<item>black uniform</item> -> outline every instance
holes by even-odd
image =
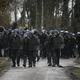
[[[76,38],[77,40],[78,50],[79,58],[80,56],[80,34],[77,34]]]
[[[37,48],[39,44],[38,40],[35,35],[32,34],[30,37],[29,41],[28,42],[28,55],[29,67],[30,67],[34,66],[35,68],[36,64],[36,60]]]
[[[47,53],[46,50],[46,40],[47,42],[48,37],[46,33],[42,33],[42,35],[40,37],[40,45],[41,57],[45,58],[47,54],[45,53]]]
[[[56,36],[52,35],[49,37],[49,49],[48,58],[48,62],[49,64],[47,65],[51,66],[52,65],[53,66],[58,65],[56,66],[60,66],[59,62],[60,56],[60,48],[62,43],[63,43],[61,38],[58,33]]]
[[[29,37],[24,37],[23,40],[23,66],[26,67],[26,64],[29,52],[28,49],[28,45]]]
[[[0,34],[0,57],[2,57],[2,55],[1,51],[3,47],[3,36],[1,32]]]
[[[16,66],[16,62],[17,62],[17,66],[19,66],[19,62],[20,62],[20,54],[19,54],[20,45],[21,45],[20,38],[19,35],[16,35],[16,36],[12,36],[12,41],[11,41],[11,59],[12,59],[12,63],[14,64],[12,65],[14,67]],[[16,61],[17,60],[17,61]]]

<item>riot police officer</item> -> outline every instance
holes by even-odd
[[[53,67],[57,65],[57,66],[62,67],[60,64],[60,60],[59,62],[60,58],[60,51],[61,45],[63,42],[61,37],[60,36],[58,31],[56,29],[55,31],[51,31],[51,35],[49,37],[49,42],[48,40],[49,48],[48,61],[49,64],[47,65],[51,66],[52,64]]]
[[[36,54],[39,43],[37,38],[36,37],[33,33],[30,33],[28,44],[28,55],[29,67],[35,66],[34,67],[36,66]]]
[[[61,46],[63,43],[63,41],[61,37],[60,36],[58,31],[55,31],[54,38],[54,55],[55,53],[53,60],[53,66],[57,65],[58,67],[62,67],[60,64],[60,52]]]
[[[27,33],[24,33],[23,38],[23,66],[26,67],[27,60],[29,52],[28,49],[28,42],[30,38],[29,37],[29,32],[25,32]]]
[[[16,67],[16,62],[18,67],[19,66],[20,66],[19,62],[20,64],[20,56],[19,51],[21,43],[20,41],[20,37],[14,29],[12,33],[11,44],[11,55],[12,63],[13,63],[12,67]]]

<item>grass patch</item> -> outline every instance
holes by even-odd
[[[73,76],[75,77],[75,80],[80,80],[80,68],[74,68],[72,71]]]
[[[10,64],[10,60],[9,59],[4,57],[0,57],[0,76],[1,76],[7,71],[8,71]]]
[[[9,65],[10,61],[9,62],[8,58],[0,57],[0,71],[7,67]]]

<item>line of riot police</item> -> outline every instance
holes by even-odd
[[[51,31],[44,30],[40,30],[32,29],[34,30],[22,29],[17,28],[15,29],[6,29],[0,28],[0,56],[3,56],[2,50],[4,50],[4,56],[6,56],[10,57],[12,61],[12,65],[13,67],[20,66],[20,61],[22,58],[23,62],[23,66],[26,67],[27,64],[26,64],[28,61],[28,66],[30,67],[34,67],[36,66],[36,62],[39,61],[40,58],[47,58],[48,67],[49,66],[53,66],[53,67],[57,65],[57,66],[61,67],[60,62],[60,58],[69,58],[76,57],[76,53],[75,55],[76,48],[78,48],[79,58],[80,56],[80,34],[79,32],[76,34],[66,31],[60,31],[60,32],[57,30],[49,30]]]

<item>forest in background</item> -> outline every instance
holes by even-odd
[[[74,32],[80,31],[80,0],[6,0],[8,1],[4,0],[0,0],[0,26],[8,26],[12,24],[11,22],[12,20],[11,14],[13,11],[14,15],[14,22],[12,22],[17,24],[14,26],[21,26],[23,27],[28,26],[30,28],[35,28],[39,29],[43,28],[48,29],[58,29],[63,30],[61,29],[68,30]],[[18,18],[18,11],[20,15],[20,16],[19,20]]]

